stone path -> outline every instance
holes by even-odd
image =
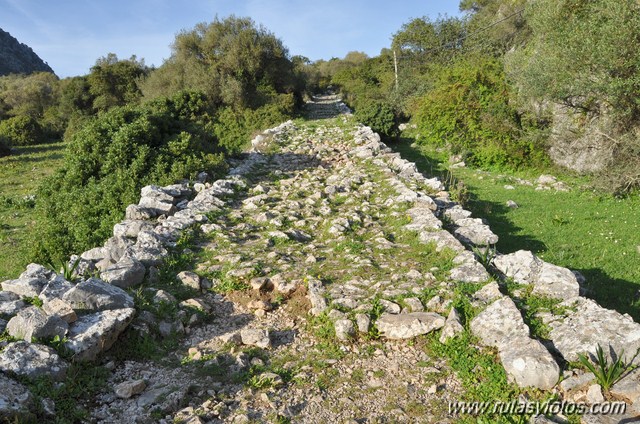
[[[471,332],[482,345],[497,349],[497,359],[516,386],[544,389],[573,401],[597,401],[603,394],[590,376],[566,365],[581,353],[594,352],[598,345],[611,347],[611,353],[632,352],[640,345],[640,324],[580,296],[579,276],[523,251],[494,257],[491,247],[499,239],[484,222],[451,201],[441,182],[421,175],[413,164],[390,151],[368,127],[356,126],[336,96],[320,96],[308,104],[308,112],[315,120],[297,124],[290,121],[265,132],[252,141],[253,149],[236,162],[225,180],[167,187],[145,187],[140,203],[127,208],[126,220],[114,227],[114,236],[101,247],[80,254],[80,268],[95,276],[74,286],[55,273],[33,264],[19,279],[1,283],[0,312],[11,320],[1,321],[14,337],[31,339],[31,334],[63,335],[74,358],[95,359],[109,371],[108,386],[86,405],[95,422],[232,422],[452,422],[459,418],[448,413],[448,402],[466,399],[462,383],[445,359],[434,354],[431,346]],[[47,374],[63,380],[68,364],[47,346],[13,341],[0,352],[0,369],[32,376]],[[638,373],[632,373],[614,387],[615,398],[639,406]],[[13,382],[10,402],[23,395],[25,404],[36,401]],[[41,298],[44,312],[24,302],[25,296]],[[152,357],[152,344],[166,345],[164,358]],[[551,306],[527,314],[535,299]],[[438,337],[417,337],[437,331]]]

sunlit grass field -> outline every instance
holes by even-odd
[[[51,174],[61,165],[65,146],[63,142],[43,145],[15,148],[16,152],[10,156],[0,158],[0,281],[16,277],[21,273],[28,262],[29,243],[37,242],[37,237],[27,237],[35,219],[35,202],[32,197],[41,181],[47,176]]]
[[[531,250],[546,261],[581,272],[586,279],[587,296],[596,299],[601,305],[632,315],[636,321],[640,321],[640,200],[637,195],[622,199],[588,189],[588,180],[570,175],[563,175],[557,170],[529,170],[521,172],[503,173],[478,171],[468,168],[451,169],[451,174],[459,181],[463,181],[470,195],[466,207],[472,211],[475,217],[485,218],[500,239],[496,247],[500,253],[509,253],[522,249]],[[445,175],[446,167],[442,156],[436,152],[412,144],[413,140],[408,138],[389,145],[405,158],[416,162],[421,172]],[[536,186],[519,185],[518,178],[534,182],[541,173],[552,173],[571,187],[569,192],[535,190]],[[510,199],[520,207],[511,208],[505,203]],[[511,186],[515,189],[508,189],[504,187]]]

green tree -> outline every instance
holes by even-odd
[[[640,115],[640,51],[636,47],[640,42],[640,4],[633,0],[540,0],[529,4],[526,12],[534,36],[528,46],[507,57],[508,72],[525,98],[557,102],[576,109],[599,114],[600,108],[615,115],[621,125],[632,125]]]
[[[111,107],[137,103],[141,96],[141,92],[138,86],[138,81],[148,73],[148,69],[145,65],[143,60],[138,60],[135,55],[126,60],[119,60],[116,54],[110,53],[105,57],[102,57],[97,60],[90,73],[87,77],[87,82],[89,86],[89,92],[93,97],[93,106],[96,111],[103,111],[107,110]]]
[[[249,18],[240,18],[232,16],[222,20],[217,18],[211,23],[200,23],[191,30],[184,30],[177,35],[172,47],[172,54],[169,60],[149,76],[142,86],[142,91],[147,99],[185,89],[196,89],[206,92],[215,105],[228,105],[235,109],[256,108],[265,104],[272,100],[274,94],[294,92],[296,87],[296,76],[292,62],[288,59],[288,52],[280,40],[262,26],[258,26]]]

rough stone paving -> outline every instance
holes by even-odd
[[[254,138],[252,150],[234,163],[228,177],[210,183],[203,174],[196,183],[142,189],[140,203],[127,207],[125,220],[114,227],[114,236],[101,246],[74,257],[80,277],[74,281],[34,263],[18,279],[3,282],[0,298],[0,329],[17,340],[0,346],[0,419],[29,414],[35,408],[56,416],[55,404],[32,395],[14,376],[65,381],[71,362],[94,361],[109,370],[108,386],[87,402],[87,421],[110,423],[131,422],[340,422],[453,422],[447,402],[464,399],[465,390],[446,360],[429,354],[428,343],[445,343],[469,330],[482,345],[493,348],[509,379],[518,386],[542,389],[571,401],[597,402],[605,399],[593,376],[567,366],[582,353],[594,353],[599,344],[614,356],[624,350],[630,357],[640,345],[640,325],[629,318],[580,296],[580,276],[523,251],[492,257],[491,248],[499,239],[483,221],[450,200],[441,181],[421,175],[414,164],[393,153],[369,128],[356,125],[335,96],[322,96],[309,103],[310,122],[282,124]],[[548,327],[548,337],[537,339],[523,319],[522,292],[557,300],[558,307],[537,317]],[[640,373],[634,371],[615,384],[610,394],[629,403],[629,415],[640,407]],[[461,284],[478,289],[469,300],[477,312],[466,324],[452,304]],[[140,359],[142,353],[125,351],[133,340],[170,345],[164,358]],[[180,257],[189,257],[191,264],[167,277],[168,266]],[[195,245],[184,246],[180,239],[195,228]],[[589,417],[590,422],[615,422],[622,417]],[[57,339],[66,355],[43,343]],[[434,341],[419,336],[436,332]]]

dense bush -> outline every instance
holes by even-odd
[[[34,259],[41,261],[57,258],[101,244],[111,235],[113,225],[123,218],[123,212],[127,204],[137,202],[141,187],[148,184],[164,185],[195,176],[197,172],[206,171],[214,175],[222,171],[222,153],[216,153],[214,140],[205,128],[210,119],[207,99],[202,93],[184,92],[170,98],[158,99],[143,106],[116,107],[91,120],[71,137],[63,167],[40,186],[37,207],[40,217],[34,243]]]
[[[6,119],[0,122],[0,137],[2,137],[12,146],[24,146],[41,144],[47,141],[47,138],[45,133],[39,122],[33,117],[26,115],[22,115]]]
[[[265,105],[256,109],[248,109],[235,110],[230,107],[223,108],[217,115],[213,128],[214,133],[220,146],[224,148],[228,154],[237,154],[247,147],[254,132],[268,128],[287,120],[295,113],[295,102],[292,95],[280,95],[277,102]]]
[[[506,81],[501,63],[494,59],[481,57],[461,60],[451,66],[443,67],[440,72],[440,78],[433,89],[423,98],[420,106],[415,115],[415,119],[422,136],[421,142],[442,146],[449,146],[454,153],[466,153],[471,163],[486,167],[514,167],[544,159],[543,147],[533,137],[523,137],[525,131],[535,131],[535,125],[531,128],[523,128],[522,124],[527,122],[510,103],[509,87]]]
[[[397,121],[393,110],[391,106],[385,103],[376,101],[370,101],[357,108],[355,112],[355,116],[358,121],[372,128],[372,130],[385,137],[393,137],[397,136]]]

